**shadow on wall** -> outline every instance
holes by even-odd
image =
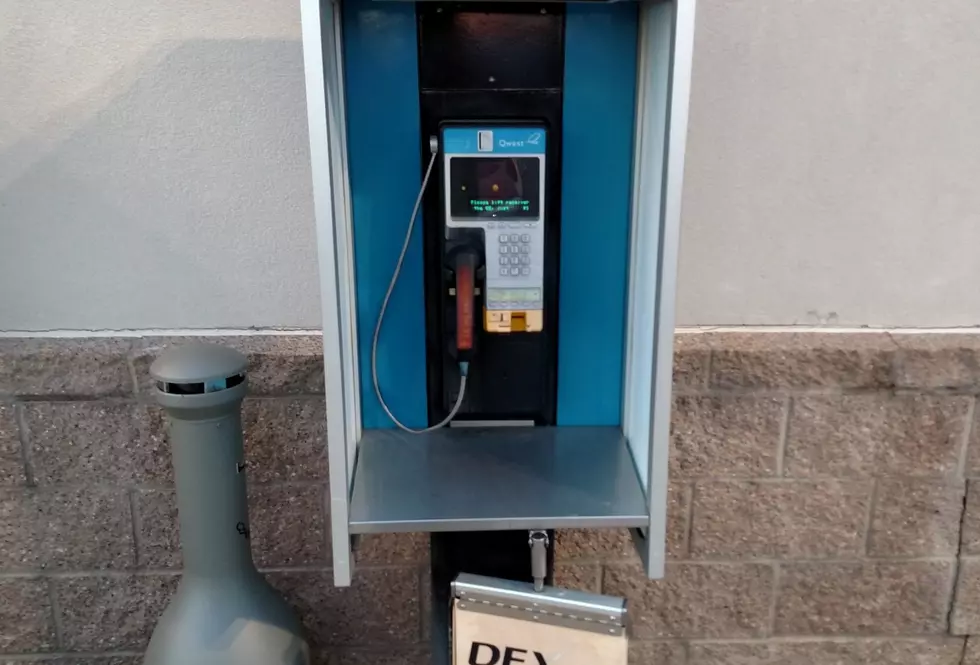
[[[156,49],[41,125],[38,130],[0,150],[0,329],[298,326],[319,326],[315,253],[301,42],[297,40],[195,40]],[[121,78],[133,81],[122,93],[106,94]]]

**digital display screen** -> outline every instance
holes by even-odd
[[[478,218],[489,217],[512,218],[538,218],[540,206],[540,158],[534,157],[451,157],[450,162],[450,213],[453,218]]]

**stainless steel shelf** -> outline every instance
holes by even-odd
[[[359,446],[349,513],[350,532],[363,533],[587,527],[646,527],[650,524],[647,503],[621,430],[613,427],[500,427],[445,429],[415,436],[396,430],[365,430]]]

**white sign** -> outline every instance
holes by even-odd
[[[455,600],[453,606],[453,665],[627,665],[628,643],[626,635],[608,635],[598,632],[542,623],[532,619],[529,612],[527,620],[495,615],[470,610],[471,603]]]

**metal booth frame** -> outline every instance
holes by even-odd
[[[625,444],[641,492],[644,511],[625,519],[610,520],[565,518],[544,520],[535,528],[629,526],[648,577],[661,578],[664,572],[677,259],[694,40],[696,0],[636,0],[640,3],[630,242],[622,417],[617,437]],[[337,586],[350,586],[354,572],[353,538],[359,533],[410,530],[410,524],[398,526],[351,520],[359,446],[374,430],[362,430],[361,417],[351,194],[349,183],[340,0],[300,0],[322,314],[330,507],[334,581]],[[474,523],[437,524],[419,522],[419,531],[472,528]],[[489,528],[525,528],[524,522],[494,519]]]

